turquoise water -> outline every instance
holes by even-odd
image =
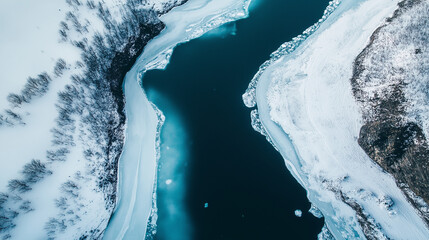
[[[161,136],[161,156],[158,183],[158,205],[159,211],[157,239],[315,239],[323,225],[323,219],[317,219],[307,212],[310,207],[305,191],[288,172],[280,155],[261,135],[253,130],[250,124],[250,111],[243,105],[241,97],[250,80],[263,62],[269,58],[269,54],[282,44],[300,33],[319,19],[328,3],[327,0],[257,0],[252,3],[249,18],[229,24],[200,38],[181,45],[175,49],[169,65],[165,71],[149,71],[142,80],[149,97],[164,113],[166,120]],[[304,212],[301,218],[296,217],[294,212],[298,208]]]

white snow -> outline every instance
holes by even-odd
[[[158,12],[164,12],[167,6],[172,4],[173,1],[174,5],[180,5],[177,3],[181,3],[185,1],[183,0],[146,0],[148,1],[144,2],[142,8],[148,9],[152,9]]]
[[[26,125],[17,125],[13,127],[0,127],[0,161],[1,165],[0,172],[0,192],[6,192],[7,182],[15,177],[21,170],[24,164],[28,163],[32,158],[36,159],[45,160],[46,156],[46,151],[51,145],[51,135],[50,130],[55,124],[55,119],[58,115],[55,106],[58,91],[62,90],[70,74],[66,74],[63,79],[51,83],[50,89],[43,99],[37,99],[30,105],[25,108],[25,115],[29,116],[26,121]],[[2,103],[6,102],[5,99],[0,99]]]
[[[75,119],[74,146],[70,146],[70,151],[65,162],[47,162],[46,150],[52,150],[53,135],[51,129],[56,126],[55,120],[58,116],[58,110],[55,106],[58,102],[58,92],[63,91],[66,84],[71,82],[70,75],[80,73],[82,69],[76,67],[76,61],[81,59],[81,51],[68,42],[60,41],[60,22],[65,20],[67,11],[73,11],[83,23],[88,20],[88,31],[81,35],[77,34],[73,29],[69,30],[70,40],[79,40],[85,36],[89,41],[96,31],[103,33],[105,27],[97,16],[97,9],[90,10],[84,2],[79,8],[70,7],[65,0],[54,1],[50,0],[33,1],[25,0],[21,1],[5,0],[0,2],[0,77],[2,86],[0,90],[0,114],[3,114],[3,109],[11,107],[5,97],[10,93],[19,93],[29,77],[34,77],[43,72],[47,72],[52,78],[48,92],[41,97],[36,97],[28,104],[24,104],[12,110],[21,115],[25,124],[17,124],[13,126],[0,125],[0,192],[7,192],[7,185],[9,180],[22,178],[21,171],[24,165],[28,163],[33,159],[40,159],[53,173],[37,183],[31,185],[32,190],[22,194],[18,194],[22,201],[30,200],[33,210],[27,213],[20,213],[15,220],[16,227],[9,232],[0,234],[11,234],[13,239],[47,239],[46,223],[52,218],[63,218],[68,228],[56,233],[57,239],[78,239],[80,235],[93,229],[104,229],[110,216],[110,210],[105,207],[104,195],[96,184],[96,180],[92,173],[87,172],[89,162],[83,158],[83,150],[89,146],[87,142],[83,143],[79,132],[85,130],[79,119]],[[62,189],[63,184],[70,179],[78,185],[79,196],[75,198],[66,195]],[[67,68],[63,75],[57,77],[52,74],[56,61],[60,58],[64,59],[67,64]],[[124,4],[124,0],[103,1],[110,9],[114,17],[120,17],[118,7]],[[64,211],[55,206],[56,201],[64,196],[69,201]]]
[[[270,138],[282,155],[288,168],[301,184],[307,189],[309,199],[324,215],[327,226],[336,239],[348,239],[365,238],[358,223],[355,211],[340,199],[341,193],[350,202],[359,204],[369,220],[375,222],[374,236],[381,238],[402,239],[427,239],[429,232],[425,224],[407,200],[391,176],[383,172],[365,153],[358,144],[357,140],[362,121],[360,113],[351,91],[350,81],[354,59],[367,44],[372,33],[396,8],[398,1],[386,0],[343,0],[339,7],[334,11],[315,33],[306,40],[293,52],[273,62],[262,74],[257,84],[256,93],[256,101],[261,121]],[[387,195],[395,203],[392,207],[395,213],[379,205]]]
[[[19,1],[5,0],[0,3],[0,28],[1,32],[0,45],[0,80],[2,84],[0,91],[0,115],[4,109],[11,107],[6,98],[9,93],[19,93],[29,77],[34,77],[43,72],[47,72],[52,78],[48,91],[44,96],[34,98],[30,104],[24,104],[19,108],[12,109],[23,117],[24,125],[17,125],[11,128],[0,127],[0,141],[1,147],[0,156],[2,167],[0,171],[0,191],[4,192],[8,181],[21,170],[23,165],[29,162],[31,158],[44,159],[46,155],[46,151],[51,144],[51,135],[50,130],[54,125],[54,121],[58,114],[55,105],[57,101],[57,93],[62,90],[66,84],[70,83],[70,78],[72,74],[80,73],[80,69],[76,68],[75,62],[80,60],[81,51],[68,42],[61,42],[59,32],[60,22],[65,20],[67,11],[73,11],[79,13],[80,19],[90,19],[89,32],[84,36],[90,40],[95,31],[101,32],[105,29],[96,15],[96,10],[90,11],[84,4],[77,10],[68,5],[65,0],[57,1],[50,0],[34,1]],[[52,73],[56,62],[60,58],[64,59],[69,69],[60,77],[54,77]],[[118,0],[106,1],[114,13],[113,6],[120,4]],[[71,35],[77,35],[74,31],[70,31]]]
[[[361,104],[362,110],[367,119],[373,119],[377,114],[372,106],[382,99],[389,98],[392,96],[395,87],[402,84],[401,91],[404,95],[405,117],[405,121],[417,123],[421,127],[427,139],[429,135],[429,96],[427,93],[427,69],[429,69],[429,54],[427,50],[427,38],[429,31],[425,23],[429,18],[429,1],[423,1],[409,9],[381,29],[377,35],[378,40],[371,43],[370,52],[369,57],[366,57],[362,63],[365,67],[365,71],[356,80],[362,91],[360,99],[365,99]],[[370,81],[365,80],[369,75],[375,72],[379,73],[375,76],[371,76]],[[416,54],[417,49],[421,52]]]
[[[19,92],[29,77],[34,77],[44,71],[51,72],[57,59],[61,57],[68,62],[73,62],[79,59],[80,54],[73,46],[59,42],[60,37],[58,32],[60,21],[64,20],[66,12],[70,9],[65,1],[50,0],[32,1],[27,0],[25,1],[3,0],[0,4],[0,28],[1,32],[0,45],[0,79],[2,86],[0,89],[0,111],[8,106],[6,99],[7,95],[12,92]]]
[[[45,71],[52,77],[48,93],[14,109],[23,119],[24,124],[0,127],[0,156],[1,160],[0,177],[0,191],[5,192],[10,179],[21,178],[20,172],[23,166],[33,158],[38,159],[47,164],[54,173],[36,184],[31,185],[32,191],[19,195],[25,200],[30,200],[33,211],[20,215],[15,219],[16,227],[9,232],[18,239],[46,239],[47,222],[54,218],[59,220],[51,225],[56,237],[64,239],[72,239],[79,238],[81,234],[94,229],[101,230],[107,225],[110,210],[105,208],[103,192],[99,191],[93,174],[87,171],[89,163],[83,156],[83,150],[88,147],[84,137],[88,130],[77,118],[73,138],[76,145],[72,146],[65,162],[47,163],[46,158],[46,151],[52,148],[52,134],[50,130],[54,127],[58,112],[55,106],[58,92],[63,90],[65,85],[70,83],[70,75],[82,72],[76,61],[80,60],[81,51],[71,45],[72,41],[90,40],[95,32],[103,33],[105,27],[97,15],[97,9],[90,9],[86,4],[70,6],[64,1],[15,1],[7,0],[0,3],[0,26],[2,37],[0,41],[1,65],[0,114],[6,108],[10,107],[6,97],[9,93],[19,93],[29,77],[33,77]],[[113,222],[119,222],[118,228],[114,227],[106,233],[109,239],[109,232],[126,236],[144,236],[149,214],[156,213],[156,209],[151,209],[156,198],[154,191],[157,155],[156,131],[159,124],[157,116],[138,83],[141,79],[141,71],[149,69],[165,67],[174,47],[178,44],[200,36],[204,33],[225,23],[247,16],[248,1],[222,0],[218,1],[200,0],[191,0],[185,5],[161,17],[168,27],[156,40],[151,42],[128,75],[125,84],[127,120],[126,145],[120,161],[119,183],[127,187],[119,187],[119,203]],[[72,12],[85,28],[81,36],[69,21],[68,40],[61,42],[59,33],[60,21],[65,20],[67,11]],[[103,6],[109,9],[115,21],[120,22],[123,0],[103,1]],[[146,8],[154,7],[156,11],[160,12],[178,2],[169,0],[155,1],[150,0]],[[52,72],[58,58],[63,58],[67,64],[67,69],[62,77],[53,77]],[[68,179],[76,184],[77,198],[64,195],[63,185]],[[68,199],[61,209],[55,205],[64,196]],[[103,232],[96,232],[92,235],[102,236]],[[172,188],[174,181],[168,182]],[[36,216],[38,221],[34,223]]]
[[[126,99],[126,111],[127,117],[126,140],[120,161],[119,174],[119,197],[117,207],[105,233],[104,239],[144,239],[153,202],[155,181],[157,166],[156,142],[158,118],[155,112],[142,89],[138,85],[145,71],[153,69],[162,69],[166,67],[174,47],[179,44],[200,36],[208,31],[224,24],[247,16],[250,0],[235,1],[231,0],[190,0],[189,2],[172,10],[160,18],[166,25],[165,30],[158,36],[149,42],[131,70],[126,75],[124,88]]]

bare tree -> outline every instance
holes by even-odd
[[[43,179],[44,176],[52,174],[52,171],[51,171],[47,169],[45,164],[43,164],[40,160],[34,159],[32,159],[31,162],[25,165],[22,172],[24,175],[25,181],[32,183],[34,183],[42,179]]]
[[[7,99],[11,104],[13,107],[17,107],[21,105],[23,101],[22,97],[19,95],[12,93],[8,95]]]
[[[62,184],[61,189],[66,193],[72,196],[73,197],[78,197],[79,194],[78,191],[80,189],[78,185],[73,181],[70,180]]]
[[[54,72],[55,76],[59,77],[60,76],[63,74],[64,69],[66,69],[66,64],[65,60],[60,58],[57,62],[54,68]]]
[[[16,179],[12,179],[14,180],[10,180],[8,184],[8,187],[10,191],[17,191],[21,193],[27,192],[28,191],[32,189],[32,188],[28,186],[28,184],[24,181]]]

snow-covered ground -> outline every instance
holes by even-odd
[[[122,126],[120,120],[120,99],[115,99],[109,77],[115,76],[117,70],[110,71],[104,67],[109,66],[118,53],[129,50],[130,59],[137,49],[127,45],[138,31],[139,24],[148,24],[141,36],[147,39],[160,27],[155,14],[165,14],[184,0],[148,0],[137,3],[131,0],[89,1],[72,0],[58,1],[44,0],[40,2],[6,0],[0,4],[0,26],[2,37],[0,41],[2,87],[0,91],[0,193],[1,237],[18,239],[75,238],[86,237],[99,238],[107,224],[114,205],[116,177],[115,164],[122,141]],[[167,27],[161,35],[149,45],[127,76],[125,82],[127,122],[126,144],[120,160],[120,182],[118,199],[120,203],[112,220],[113,225],[119,221],[119,227],[113,227],[106,233],[108,238],[123,234],[127,236],[144,236],[148,217],[156,212],[154,189],[156,172],[159,123],[159,112],[155,112],[140,87],[141,73],[149,69],[165,67],[173,49],[177,44],[191,40],[227,22],[246,17],[250,0],[237,1],[225,0],[216,1],[195,0],[161,17]]]
[[[160,18],[166,25],[165,31],[148,43],[143,53],[138,59],[133,67],[128,73],[125,79],[124,91],[126,96],[126,112],[127,116],[126,139],[119,166],[119,200],[113,216],[104,235],[104,239],[144,239],[149,218],[156,219],[156,216],[149,216],[156,213],[156,209],[152,209],[154,198],[156,198],[154,186],[156,186],[157,156],[156,150],[158,118],[155,110],[138,84],[141,80],[145,71],[153,69],[162,69],[166,67],[173,50],[177,45],[197,37],[225,23],[243,18],[248,15],[249,0],[236,1],[232,0],[190,0],[185,4],[174,9]]]
[[[0,46],[0,64],[1,68],[0,75],[2,86],[0,89],[0,109],[8,108],[6,98],[9,93],[20,91],[28,77],[32,77],[37,75],[44,71],[51,72],[58,58],[62,58],[70,63],[79,60],[80,54],[72,45],[64,44],[59,43],[60,37],[58,33],[60,22],[64,20],[66,13],[72,8],[64,1],[47,0],[37,1],[20,1],[6,0],[1,2],[0,13],[0,27],[1,31]]]
[[[368,43],[371,35],[397,7],[398,0],[343,0],[337,8],[320,26],[317,30],[299,45],[294,51],[279,58],[275,53],[274,59],[267,68],[257,74],[256,95],[251,95],[254,90],[250,89],[244,96],[245,104],[251,107],[255,101],[258,107],[259,119],[253,119],[254,125],[258,128],[258,120],[263,124],[258,129],[267,134],[274,145],[282,155],[288,168],[299,182],[307,189],[309,199],[324,215],[327,227],[337,239],[357,239],[371,236],[376,239],[426,239],[429,234],[428,228],[396,184],[394,179],[374,163],[359,146],[357,141],[362,123],[362,116],[352,94],[350,80],[352,76],[354,59]],[[258,116],[255,109],[252,116]],[[251,89],[256,84],[250,84]]]
[[[108,221],[114,206],[109,197],[115,189],[103,189],[101,177],[112,179],[107,185],[113,186],[116,178],[112,172],[104,172],[100,166],[116,167],[113,160],[121,153],[114,149],[122,135],[109,132],[117,122],[118,113],[113,107],[107,111],[101,107],[106,103],[94,98],[101,95],[102,101],[111,101],[106,105],[116,106],[111,96],[105,98],[104,93],[93,94],[94,87],[85,85],[90,81],[85,74],[89,68],[86,54],[91,53],[95,64],[103,63],[111,65],[97,51],[109,44],[105,38],[112,30],[118,33],[119,27],[125,20],[127,25],[133,16],[124,16],[130,8],[131,0],[108,0],[96,1],[65,0],[19,1],[5,0],[0,3],[0,77],[2,85],[0,91],[0,238],[27,239],[77,239],[84,236],[95,238],[100,237]],[[150,22],[159,13],[164,12],[181,3],[181,0],[147,0],[140,7],[149,14],[144,18]],[[128,31],[123,31],[123,35],[113,39],[119,42],[128,40],[135,33],[132,26],[128,26]],[[117,137],[112,144],[93,135]],[[104,116],[112,116],[113,121],[110,126],[102,125]],[[93,70],[93,76],[101,78],[102,86],[108,85],[106,78]],[[120,51],[124,46],[120,44],[107,50]],[[98,44],[103,46],[93,46],[95,35],[100,36]],[[98,133],[94,133],[94,128],[97,124],[101,128]],[[13,99],[8,97],[12,92],[16,95]],[[92,116],[93,122],[87,120]]]
[[[103,206],[104,202],[103,195],[94,191],[96,187],[94,182],[87,179],[77,179],[76,173],[81,172],[85,175],[86,164],[82,154],[82,142],[76,141],[69,154],[70,161],[47,163],[47,150],[52,150],[53,135],[51,131],[56,124],[58,92],[63,91],[66,84],[70,83],[71,74],[81,73],[81,69],[77,69],[75,64],[80,58],[81,51],[67,41],[60,40],[59,30],[61,21],[67,21],[66,14],[78,11],[65,1],[7,1],[0,2],[0,30],[2,36],[0,40],[0,77],[2,86],[0,90],[0,114],[4,114],[4,109],[9,108],[20,116],[22,124],[0,124],[0,192],[8,192],[9,181],[13,179],[20,179],[24,165],[29,163],[33,159],[37,159],[53,173],[29,187],[33,190],[23,192],[19,190],[6,195],[8,200],[3,208],[19,214],[15,217],[8,216],[10,221],[16,225],[11,232],[1,232],[0,236],[6,237],[11,236],[15,239],[44,239],[47,235],[48,222],[63,213],[61,209],[56,206],[56,201],[64,197],[64,184],[69,181],[82,182],[82,186],[76,186],[81,194],[79,198],[65,204],[71,206],[83,204],[89,209],[93,208],[96,214],[88,214],[86,208],[69,208],[75,216],[79,216],[81,220],[71,219],[67,221],[81,222],[74,227],[87,226],[89,231],[96,223],[100,224],[100,219],[107,219],[109,214]],[[47,73],[51,79],[47,92],[38,97],[33,97],[30,103],[14,107],[7,99],[9,93],[19,93],[24,87],[29,77],[35,77],[43,72]],[[104,26],[99,22],[92,21],[93,25],[88,25],[88,37],[95,31],[104,31]],[[55,74],[54,69],[59,58],[64,60],[66,64],[62,74]],[[85,9],[82,20],[96,16],[96,12]],[[79,229],[69,237],[83,233],[86,229]],[[29,208],[22,208],[23,202],[28,202]],[[53,223],[58,227],[61,223]],[[78,138],[76,133],[73,137]]]

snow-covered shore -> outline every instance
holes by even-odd
[[[87,1],[71,0],[59,1],[45,0],[37,2],[27,1],[16,2],[7,0],[1,3],[0,27],[2,36],[0,50],[2,54],[1,64],[2,88],[0,92],[0,239],[61,239],[100,238],[115,207],[117,165],[123,142],[123,100],[121,84],[123,77],[148,41],[160,32],[163,26],[158,19],[159,15],[184,2],[180,0],[135,1],[131,0]]]
[[[83,75],[88,66],[83,66],[82,49],[76,46],[79,41],[81,48],[94,47],[91,43],[96,31],[103,37],[108,34],[101,17],[107,20],[122,18],[119,9],[124,7],[126,1],[104,1],[100,7],[97,0],[90,6],[79,1],[60,1],[45,0],[37,2],[29,1],[1,1],[0,6],[0,30],[2,37],[0,41],[1,58],[0,63],[2,87],[0,93],[0,239],[21,239],[78,238],[82,236],[97,236],[99,231],[105,227],[113,206],[109,207],[104,194],[97,183],[97,177],[88,171],[96,161],[86,161],[83,151],[88,147],[94,152],[102,148],[103,143],[92,144],[88,136],[89,123],[84,120],[86,112],[75,116],[75,105],[70,103],[80,101],[81,109],[85,108],[83,98],[71,85],[74,77]],[[108,9],[112,15],[97,14],[98,7]],[[79,89],[87,89],[87,85],[81,84]],[[63,30],[66,35],[61,35],[59,30]],[[100,61],[110,61],[107,59],[96,59]],[[104,135],[102,130],[98,135]]]
[[[352,94],[350,81],[352,74],[354,60],[367,44],[371,35],[396,8],[398,1],[386,0],[363,0],[357,1],[343,0],[337,8],[320,26],[317,30],[299,45],[292,53],[286,54],[272,62],[257,79],[256,92],[253,99],[251,94],[244,94],[246,105],[251,106],[254,101],[257,105],[262,129],[282,155],[288,168],[299,182],[307,189],[309,199],[324,215],[327,226],[336,239],[350,239],[363,238],[371,236],[377,239],[425,239],[429,234],[428,228],[397,186],[394,179],[374,163],[359,146],[357,141],[362,123],[362,116]]]
[[[139,84],[145,72],[152,69],[162,69],[166,67],[175,46],[179,44],[201,36],[206,32],[228,22],[247,17],[250,0],[235,1],[231,0],[214,1],[210,0],[190,0],[185,4],[172,10],[160,18],[166,27],[161,34],[148,43],[144,51],[126,77],[124,81],[124,91],[126,99],[125,111],[127,120],[126,127],[126,138],[119,164],[118,200],[116,209],[104,234],[104,239],[141,239],[145,237],[149,218],[157,219],[150,214],[156,214],[154,202],[156,198],[157,145],[158,116]]]
[[[0,153],[2,167],[0,171],[0,238],[29,239],[65,238],[72,239],[101,237],[115,205],[115,195],[120,201],[112,221],[121,223],[107,232],[113,238],[120,234],[127,236],[144,236],[148,218],[155,201],[154,189],[156,170],[158,123],[159,112],[155,112],[140,87],[141,73],[149,69],[165,67],[174,47],[178,44],[200,36],[207,31],[228,22],[246,17],[250,0],[237,1],[225,0],[218,1],[194,0],[182,7],[172,10],[176,6],[181,5],[184,0],[159,0],[59,1],[46,0],[36,3],[6,1],[2,2],[0,22],[2,36],[0,50],[2,54],[2,88],[0,92]],[[142,49],[165,26],[157,19],[160,14],[167,27],[159,37],[148,46],[126,78],[125,85],[127,96],[128,129],[126,147],[120,161],[122,173],[117,174],[116,169],[123,142],[124,132],[123,97],[120,91],[124,70],[128,70]],[[124,179],[118,183],[128,187],[119,187],[120,196],[116,196],[117,175]],[[134,231],[133,226],[139,227],[138,231]]]

